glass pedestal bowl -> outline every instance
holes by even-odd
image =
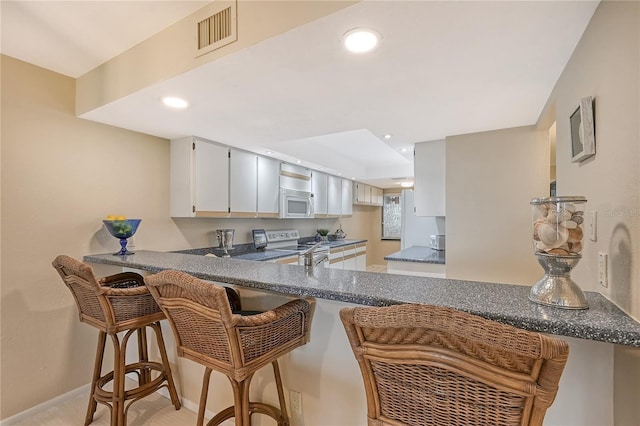
[[[583,248],[583,242],[584,204],[588,201],[582,196],[555,196],[557,197],[537,198],[531,200],[532,209],[533,243],[536,256],[545,273],[543,277],[532,286],[529,297],[531,301],[545,305],[568,309],[587,309],[588,305],[584,293],[578,285],[571,279],[570,274],[581,258],[581,252]]]
[[[128,238],[132,237],[135,233],[142,219],[127,219],[123,220],[102,220],[106,228],[113,237],[118,238],[120,242],[121,250],[113,255],[128,255],[135,253],[128,251],[126,247],[128,242]]]

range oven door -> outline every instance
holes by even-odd
[[[279,218],[314,218],[313,201],[313,193],[282,188],[280,190],[280,207]]]

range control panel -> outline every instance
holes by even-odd
[[[266,230],[267,237],[268,243],[297,241],[300,237],[299,230]]]

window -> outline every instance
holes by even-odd
[[[399,240],[401,237],[401,204],[400,200],[401,198],[400,194],[384,194],[383,198],[382,217],[382,240]]]

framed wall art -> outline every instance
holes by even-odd
[[[595,130],[594,107],[594,101],[593,97],[589,96],[581,99],[580,104],[576,110],[571,114],[570,119],[572,158],[571,162],[580,162],[590,157],[595,155]]]

